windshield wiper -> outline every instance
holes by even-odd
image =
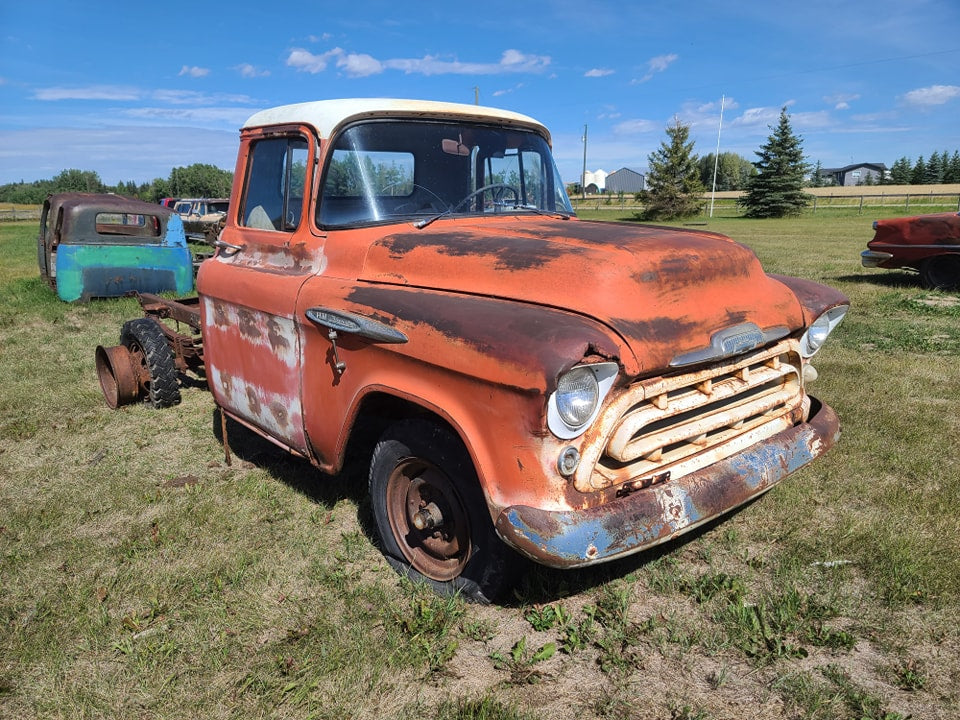
[[[498,190],[512,192],[515,200],[512,204],[497,200],[493,202],[494,207],[529,210],[541,215],[556,217],[568,220],[573,214],[545,211],[532,204],[520,204],[519,199],[519,192],[515,187],[501,183],[493,183],[479,188],[469,194],[453,206],[436,215],[414,223],[415,228],[422,229],[444,216],[457,212],[460,208],[479,195],[489,191]]]

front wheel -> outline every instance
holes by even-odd
[[[929,258],[923,262],[920,268],[921,278],[924,288],[948,291],[960,288],[960,255],[948,254]]]
[[[389,563],[400,572],[430,585],[441,595],[461,594],[468,600],[484,603],[493,601],[509,587],[514,557],[512,552],[496,535],[470,457],[460,440],[447,429],[431,421],[418,419],[399,422],[386,431],[374,450],[370,468],[369,483],[372,507],[381,546]]]

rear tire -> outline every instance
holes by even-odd
[[[439,594],[447,596],[458,594],[473,602],[490,603],[510,587],[515,555],[497,536],[470,457],[460,440],[446,428],[430,420],[412,419],[399,422],[387,429],[376,446],[370,464],[369,487],[372,507],[381,547],[389,563],[400,573],[429,585]],[[430,527],[418,529],[417,523],[432,515]]]
[[[139,318],[123,323],[119,342],[128,348],[133,356],[134,363],[139,363],[148,379],[146,384],[147,396],[146,401],[156,408],[169,407],[180,403],[181,399],[179,384],[179,376],[172,351],[165,336],[156,321],[150,318]]]
[[[925,288],[946,291],[960,289],[960,255],[948,254],[929,258],[923,262],[920,268],[921,280]]]

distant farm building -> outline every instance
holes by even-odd
[[[645,188],[645,175],[629,168],[622,168],[606,176],[606,188],[608,193],[620,193],[631,194],[643,191]]]
[[[584,174],[583,182],[586,193],[591,194],[595,194],[604,193],[606,185],[607,174],[603,169],[599,169],[593,172],[587,170]]]
[[[842,186],[877,185],[881,183],[886,176],[888,171],[884,163],[858,163],[839,168],[821,168],[819,173],[821,180],[835,185]]]

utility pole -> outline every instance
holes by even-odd
[[[475,105],[479,105],[479,87],[475,85],[474,89],[475,95]]]
[[[582,138],[583,146],[583,165],[581,181],[581,187],[582,199],[585,199],[586,176],[587,148],[587,125],[585,124]]]

